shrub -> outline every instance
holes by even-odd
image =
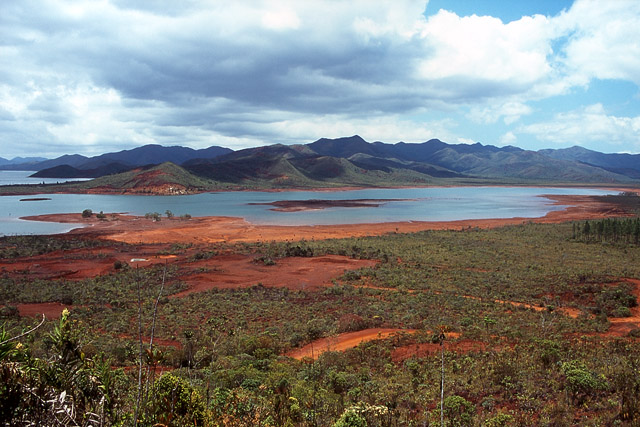
[[[367,427],[367,423],[365,418],[354,411],[351,408],[345,411],[334,425],[334,427]]]
[[[620,318],[627,317],[631,317],[631,312],[629,308],[624,306],[619,306],[613,310],[612,315],[613,317]]]
[[[114,263],[114,269],[116,270],[120,270],[120,269],[128,267],[128,264],[125,262],[118,260],[117,259]]]
[[[84,209],[82,213],[82,218],[89,218],[91,217],[93,213],[91,209]]]
[[[582,401],[585,396],[595,391],[606,389],[607,386],[604,377],[599,377],[590,371],[583,362],[576,360],[562,363],[561,370],[566,378],[567,387],[578,401]]]
[[[159,213],[155,212],[151,213],[152,212],[149,212],[145,214],[145,218],[147,219],[151,219],[154,221],[161,221],[161,216]]]
[[[0,317],[19,317],[19,311],[17,307],[13,305],[5,305],[1,307],[0,308]]]
[[[381,425],[381,422],[388,413],[388,408],[385,406],[370,405],[364,402],[360,402],[352,407],[347,408],[334,425],[334,427],[365,427],[369,425]]]
[[[631,330],[630,330],[628,334],[630,337],[639,338],[640,338],[640,328],[635,328]]]
[[[185,379],[181,378],[169,373],[162,376],[154,383],[152,395],[153,399],[150,403],[150,411],[155,417],[156,421],[166,425],[201,425],[205,424],[206,416],[206,408],[204,400],[198,391]]]
[[[461,396],[453,395],[444,399],[444,409],[445,415],[449,420],[451,426],[464,426],[471,425],[474,411],[474,405]]]
[[[513,425],[515,420],[513,416],[505,413],[500,413],[495,416],[485,421],[484,426],[487,427],[500,427]]]

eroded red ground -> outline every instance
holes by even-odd
[[[181,297],[196,292],[200,292],[216,288],[244,288],[259,284],[266,287],[284,287],[294,290],[314,290],[331,284],[332,280],[342,275],[345,271],[375,266],[376,261],[368,260],[358,260],[342,256],[330,255],[315,257],[292,257],[275,260],[276,265],[266,265],[261,261],[256,261],[254,256],[238,255],[225,255],[214,257],[205,261],[200,261],[190,266],[191,273],[184,274],[182,279],[190,288],[171,297]]]
[[[40,220],[86,223],[89,227],[74,231],[75,234],[139,245],[123,251],[112,248],[87,249],[55,252],[39,256],[12,260],[0,260],[0,274],[47,279],[80,280],[114,272],[117,260],[142,267],[160,263],[176,264],[179,268],[179,279],[189,288],[172,297],[179,297],[216,288],[236,288],[249,287],[260,283],[266,287],[285,287],[297,290],[312,290],[326,285],[346,271],[375,265],[375,261],[363,261],[334,256],[280,259],[270,266],[254,261],[255,256],[243,255],[221,255],[205,260],[189,262],[186,254],[174,256],[161,256],[159,244],[178,243],[197,243],[317,239],[375,235],[397,232],[412,232],[430,229],[457,229],[469,227],[489,228],[528,221],[543,222],[560,222],[577,219],[589,219],[624,215],[617,208],[583,196],[554,196],[558,204],[573,205],[562,211],[552,212],[545,217],[532,220],[519,218],[445,222],[424,222],[295,227],[277,226],[256,226],[238,218],[195,218],[189,221],[178,220],[155,222],[142,218],[114,215],[109,221],[83,220],[79,214],[42,216]],[[357,346],[364,341],[387,338],[401,332],[408,333],[413,331],[393,329],[370,329],[323,339],[291,352],[290,356],[298,358],[311,356],[311,346],[315,355],[330,349],[340,351]],[[629,331],[640,326],[640,307],[632,308],[632,317],[611,320],[611,328],[601,336],[626,336]],[[32,316],[44,313],[49,317],[58,317],[64,307],[60,303],[18,304],[20,315]],[[440,348],[437,344],[414,344],[394,350],[394,360],[402,360],[413,355],[427,355]],[[447,350],[472,351],[484,349],[485,343],[463,339],[444,342]],[[539,310],[546,308],[515,301],[494,301],[499,303]],[[581,311],[562,307],[559,311],[568,316],[577,317]],[[635,295],[639,297],[640,280],[623,279],[635,285]]]

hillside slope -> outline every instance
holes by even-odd
[[[287,145],[277,144],[234,151],[217,147],[199,150],[181,147],[165,147],[150,145],[87,159],[82,156],[64,156],[58,159],[69,164],[53,166],[51,162],[44,162],[49,168],[35,175],[43,177],[101,177],[92,181],[72,185],[80,191],[173,194],[219,190],[338,187],[356,186],[381,187],[416,185],[544,184],[607,184],[640,185],[640,155],[604,154],[575,147],[571,149],[532,151],[510,146],[502,147],[479,144],[450,144],[434,139],[421,143],[369,143],[359,136],[331,139],[324,138],[305,145]],[[171,163],[159,161],[170,157]],[[157,161],[161,166],[148,165]]]

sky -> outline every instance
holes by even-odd
[[[498,146],[512,145],[532,150],[578,146],[604,152],[640,153],[640,0],[355,0],[351,1],[245,0],[22,0],[0,2],[0,157],[37,156],[52,158],[65,154],[97,155],[152,144],[204,148],[215,145],[238,149],[278,143],[294,144],[358,134],[368,141],[397,142],[423,142],[435,137],[447,143],[479,143]]]

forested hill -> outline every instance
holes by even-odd
[[[531,151],[511,146],[501,147],[479,144],[450,144],[434,139],[421,143],[397,143],[367,142],[358,135],[335,139],[323,138],[308,144],[287,145],[277,144],[235,151],[215,146],[201,150],[179,147],[166,147],[151,145],[90,158],[76,155],[67,156],[28,165],[40,171],[34,176],[59,178],[76,177],[104,177],[116,187],[121,179],[117,175],[126,172],[129,178],[139,170],[145,173],[150,167],[166,162],[172,162],[180,168],[178,184],[187,187],[186,183],[198,182],[197,189],[282,188],[301,188],[355,186],[389,186],[406,185],[500,183],[523,184],[563,184],[567,183],[640,185],[640,155],[601,153],[577,147],[568,149]]]

